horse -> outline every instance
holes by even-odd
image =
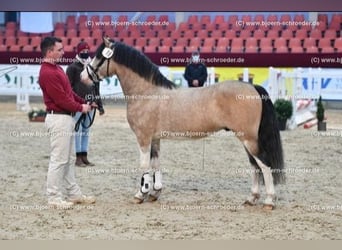
[[[88,85],[114,75],[118,76],[127,104],[127,120],[136,137],[140,151],[140,166],[142,173],[140,187],[133,199],[135,203],[141,203],[145,201],[156,201],[160,196],[162,189],[162,176],[159,159],[161,139],[192,138],[201,138],[223,129],[232,131],[237,138],[242,142],[253,170],[251,194],[243,204],[251,206],[257,205],[260,195],[260,185],[265,183],[266,195],[262,206],[268,210],[274,209],[276,200],[275,185],[285,183],[285,175],[282,144],[274,107],[267,92],[263,87],[239,81],[225,81],[201,88],[180,88],[161,73],[156,65],[143,53],[123,43],[107,38],[103,38],[103,42],[98,48],[94,57],[81,73],[81,79],[84,84]]]

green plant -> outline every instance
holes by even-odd
[[[45,118],[46,114],[46,111],[42,109],[39,110],[34,108],[34,109],[31,110],[28,114],[29,119],[30,119],[40,116],[44,116]]]
[[[318,121],[322,122],[324,119],[324,115],[325,109],[324,109],[321,96],[320,95],[317,103],[317,106],[316,117]]]
[[[274,104],[275,109],[277,118],[279,120],[285,120],[290,119],[293,113],[293,106],[291,101],[283,99],[277,99]]]

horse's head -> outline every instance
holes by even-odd
[[[91,85],[94,82],[98,82],[107,77],[111,76],[115,74],[111,68],[109,67],[111,63],[110,62],[112,58],[114,51],[114,41],[112,41],[108,38],[104,37],[103,42],[99,47],[96,52],[95,56],[88,65],[86,65],[84,69],[81,73],[81,81],[87,85]]]

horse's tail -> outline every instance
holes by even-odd
[[[284,161],[283,156],[283,152],[279,129],[275,111],[273,104],[266,90],[261,86],[255,85],[255,88],[260,96],[262,103],[262,112],[258,135],[258,146],[259,150],[258,157],[264,163],[271,168],[273,179],[274,185],[278,184],[285,183]],[[261,176],[262,174],[260,171],[259,173]]]

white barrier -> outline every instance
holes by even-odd
[[[16,66],[10,65],[0,65],[0,95],[17,96],[17,110],[29,110],[29,96],[42,96],[42,92],[39,85],[38,80],[40,65],[20,65]],[[100,83],[101,96],[112,96],[116,98],[120,98],[123,96],[121,87],[117,77],[113,75],[113,77],[105,79]],[[188,86],[183,76],[184,71],[175,71],[167,67],[160,67],[161,73],[166,77],[181,86],[186,87]],[[214,68],[208,68],[208,80],[206,85],[212,85],[215,81],[215,72]],[[61,67],[65,70],[67,69],[65,65]]]
[[[319,98],[320,94],[324,100],[342,100],[342,69],[327,69],[297,68],[290,71],[277,69],[270,67],[269,72],[268,87],[267,89],[273,102],[277,99],[282,98],[291,100],[294,108],[293,115],[291,119],[290,126],[292,128],[314,118],[316,116],[311,112],[315,110],[315,102],[313,102]],[[310,100],[304,106],[302,105],[304,100]]]

